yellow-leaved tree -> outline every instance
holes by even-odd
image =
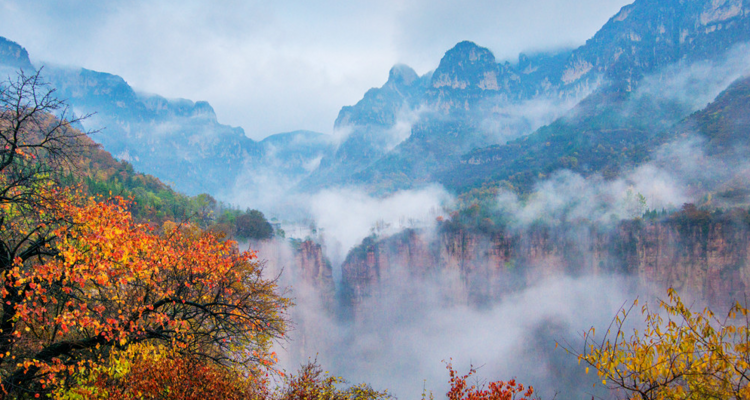
[[[668,300],[659,302],[657,309],[651,309],[648,304],[639,307],[645,323],[641,329],[627,329],[624,325],[638,307],[637,299],[629,309],[623,308],[603,336],[598,339],[594,327],[585,333],[585,350],[577,356],[580,362],[596,370],[605,385],[615,390],[620,397],[632,399],[750,399],[750,323],[747,307],[739,303],[735,304],[724,318],[719,318],[708,307],[696,312],[687,307],[674,289],[668,289]]]

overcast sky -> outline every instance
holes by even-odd
[[[175,98],[210,101],[222,123],[243,127],[250,138],[259,139],[274,133],[303,129],[330,133],[340,107],[356,103],[368,88],[382,86],[392,65],[405,62],[422,74],[436,68],[443,54],[460,40],[471,40],[492,50],[498,59],[516,61],[519,51],[529,52],[581,45],[624,5],[633,2],[626,0],[381,0],[377,1],[329,0],[322,1],[296,0],[255,1],[249,0],[0,0],[0,35],[26,46],[35,65],[47,63],[77,66],[120,75],[137,90]]]

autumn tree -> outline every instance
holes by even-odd
[[[84,135],[70,126],[80,120],[69,118],[67,106],[54,96],[54,91],[43,81],[38,73],[28,76],[21,72],[16,77],[0,83],[0,271],[6,284],[13,285],[8,274],[17,260],[26,261],[36,257],[52,255],[47,246],[52,239],[51,231],[57,217],[48,212],[57,206],[61,192],[48,189],[56,184],[61,174],[82,149],[84,145],[79,141]],[[3,313],[0,317],[0,354],[6,353],[13,311],[7,300],[3,304]],[[5,287],[11,302],[19,296],[12,287]]]
[[[5,387],[11,389],[38,390],[38,386],[88,366],[87,361],[97,362],[113,347],[121,347],[136,343],[159,343],[170,346],[177,352],[221,365],[248,368],[251,373],[274,362],[274,355],[268,352],[272,339],[283,335],[285,327],[283,312],[290,302],[277,294],[275,282],[264,279],[261,266],[252,253],[236,251],[232,242],[223,242],[195,227],[167,224],[161,233],[153,232],[151,227],[134,222],[121,201],[105,202],[86,200],[78,206],[73,199],[60,210],[63,220],[72,221],[54,231],[56,257],[24,263],[17,261],[11,274],[22,297],[14,303],[13,330],[10,368],[4,382]]]
[[[651,309],[647,303],[640,308],[645,324],[641,330],[626,330],[626,322],[638,305],[637,301],[629,308],[621,310],[614,320],[612,326],[598,339],[594,327],[585,334],[585,350],[577,356],[581,362],[596,370],[605,385],[614,389],[625,398],[636,399],[750,399],[750,320],[747,307],[736,303],[724,318],[718,318],[708,307],[700,311],[693,311],[685,305],[674,289],[669,289],[668,300],[659,302],[658,309]]]
[[[284,311],[291,302],[279,294],[275,282],[264,277],[263,272],[253,253],[238,252],[233,242],[219,240],[215,236],[189,224],[166,223],[161,230],[133,220],[125,200],[98,201],[81,195],[76,189],[59,186],[57,180],[80,149],[80,135],[65,118],[66,108],[36,75],[29,77],[23,75],[2,85],[0,135],[3,142],[0,151],[0,281],[3,305],[0,317],[0,394],[13,398],[32,397],[74,384],[76,378],[110,361],[112,353],[134,346],[153,346],[164,350],[170,361],[151,360],[154,368],[180,369],[183,362],[206,367],[206,374],[218,373],[215,367],[241,372],[239,376],[255,376],[274,361],[274,354],[269,351],[271,341],[284,335],[285,323]]]
[[[16,331],[16,306],[24,297],[23,289],[13,272],[20,264],[57,255],[49,246],[54,239],[53,229],[62,222],[53,211],[62,200],[62,191],[50,190],[58,181],[61,175],[82,148],[79,139],[84,135],[70,126],[78,120],[69,118],[67,107],[54,96],[54,91],[43,81],[38,73],[28,76],[21,71],[16,77],[0,83],[0,279],[3,301],[0,317],[0,356],[3,364],[8,364],[12,357]]]

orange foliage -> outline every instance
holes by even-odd
[[[277,293],[275,281],[264,278],[253,253],[237,252],[235,244],[189,225],[165,224],[162,233],[147,225],[136,223],[127,208],[131,205],[119,198],[102,203],[60,186],[84,161],[79,157],[88,151],[94,155],[93,143],[72,127],[78,119],[65,120],[69,110],[37,73],[28,77],[22,72],[16,77],[0,84],[0,398],[39,397],[73,384],[94,370],[110,363],[110,355],[134,346],[155,346],[171,355],[171,361],[147,362],[137,368],[179,372],[187,361],[200,367],[203,375],[220,374],[214,365],[235,366],[242,376],[256,376],[275,361],[269,342],[282,336],[286,327],[284,313],[291,302]],[[133,175],[132,169],[123,164],[122,178]],[[112,161],[103,156],[91,163]]]
[[[112,393],[112,398],[138,398],[142,399],[157,398],[180,400],[204,400],[209,398],[232,400],[245,400],[251,398],[256,389],[240,377],[221,367],[200,361],[182,358],[164,358],[157,360],[144,360],[133,365],[131,372],[125,380],[118,382],[116,389],[119,393]]]
[[[137,356],[133,360],[116,362],[113,364],[127,369],[127,373],[116,376],[117,368],[109,368],[99,369],[88,377],[87,381],[77,387],[56,396],[61,399],[84,398],[133,399],[144,399],[198,400],[211,399],[242,400],[267,398],[266,382],[252,378],[245,378],[235,371],[212,364],[199,359],[172,354],[164,356],[146,352]]]
[[[150,226],[135,223],[122,200],[103,202],[72,196],[54,210],[58,218],[69,223],[61,224],[52,233],[55,240],[47,246],[54,257],[23,260],[17,257],[12,269],[5,274],[3,302],[12,303],[15,322],[5,360],[13,359],[4,366],[9,373],[3,383],[6,387],[54,385],[58,379],[96,364],[109,347],[123,348],[133,343],[150,342],[166,343],[181,354],[198,355],[205,361],[246,366],[252,371],[274,364],[275,354],[268,352],[272,338],[281,336],[285,329],[284,311],[291,303],[277,294],[275,282],[263,279],[261,266],[251,252],[237,252],[233,242],[223,242],[195,227],[166,224],[162,233],[155,233]]]
[[[461,376],[452,368],[452,364],[448,363],[446,367],[449,370],[451,387],[446,396],[450,400],[530,400],[535,392],[532,386],[525,387],[513,379],[507,382],[497,381],[489,383],[488,388],[477,388],[476,385],[469,385],[467,379],[477,371],[472,367],[468,374]]]

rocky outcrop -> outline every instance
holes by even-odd
[[[352,106],[344,106],[340,111],[334,125],[336,129],[368,125],[373,125],[386,128],[392,126],[396,123],[398,115],[403,109],[409,109],[418,105],[425,88],[426,78],[420,78],[414,70],[407,65],[399,64],[390,69],[387,82],[380,88],[373,88],[367,91],[362,100]]]
[[[292,288],[293,296],[303,303],[315,302],[337,317],[357,316],[368,303],[371,308],[380,299],[393,298],[394,292],[415,290],[417,296],[423,295],[426,287],[439,290],[439,295],[447,304],[461,304],[481,307],[494,304],[541,280],[562,276],[619,275],[631,277],[634,281],[664,289],[671,287],[715,305],[726,305],[744,295],[750,286],[750,214],[745,210],[734,210],[727,213],[702,211],[687,205],[682,211],[650,220],[636,219],[605,226],[582,221],[553,226],[538,224],[523,229],[484,231],[443,222],[437,233],[410,229],[389,237],[369,237],[350,252],[341,266],[341,282],[334,282],[332,267],[322,245],[311,240],[299,242],[266,241],[251,245],[266,262],[271,274],[281,274],[280,284]]]
[[[504,99],[515,98],[520,94],[519,89],[520,77],[508,63],[502,64],[497,63],[492,52],[469,41],[459,43],[445,54],[438,67],[433,74],[430,85],[426,92],[426,100],[429,105],[447,113],[455,111],[468,111],[476,107],[481,100],[488,98],[500,96]]]
[[[354,174],[366,168],[389,152],[409,134],[409,126],[400,126],[412,119],[416,108],[420,106],[429,75],[419,77],[413,69],[405,65],[399,64],[390,69],[387,82],[381,87],[368,90],[360,101],[352,106],[344,106],[340,111],[334,125],[334,129],[344,134],[346,138],[332,154],[325,155],[321,160],[319,166],[301,185],[301,189],[312,191],[347,181]]]
[[[33,72],[36,70],[31,63],[26,49],[15,42],[0,37],[0,66],[16,69],[22,69],[28,73]]]
[[[584,45],[576,49],[568,57],[554,60],[550,63],[546,77],[535,71],[529,74],[528,80],[537,86],[536,90],[574,93],[582,88],[595,86],[604,79],[614,90],[629,92],[635,89],[644,75],[676,62],[702,60],[715,58],[735,44],[750,40],[750,6],[747,1],[739,0],[723,1],[639,0],[624,7],[614,16]],[[545,77],[551,83],[545,88],[541,83]],[[530,92],[535,89],[528,87]]]
[[[298,269],[298,279],[319,291],[325,297],[330,300],[334,298],[335,288],[331,264],[324,254],[323,246],[311,240],[306,240],[298,245],[295,252],[295,263]]]
[[[394,279],[439,280],[446,299],[452,302],[480,305],[496,301],[533,282],[555,275],[620,274],[637,277],[641,282],[688,291],[712,303],[724,304],[742,294],[750,284],[750,225],[733,217],[717,218],[706,221],[682,219],[678,216],[660,221],[627,221],[611,229],[581,223],[555,227],[537,226],[520,231],[485,234],[468,229],[444,230],[435,237],[412,231],[381,239],[370,238],[350,253],[342,267],[342,286],[347,300],[355,310],[358,304],[390,286]]]
[[[617,254],[616,261],[620,263],[619,268],[636,274],[645,282],[654,282],[665,287],[670,287],[695,293],[711,303],[725,303],[744,295],[746,288],[750,287],[750,260],[748,256],[750,248],[750,233],[746,224],[730,220],[722,220],[699,224],[688,224],[674,221],[670,223],[642,225],[637,228],[622,226],[613,242],[619,240],[623,244],[621,253]]]
[[[256,251],[259,259],[265,264],[265,272],[269,278],[276,279],[282,293],[291,298],[295,305],[288,310],[288,316],[293,322],[289,334],[290,342],[285,344],[285,352],[302,361],[321,350],[316,346],[315,339],[330,334],[330,321],[335,320],[337,308],[335,288],[331,265],[325,256],[324,246],[312,240],[284,240],[274,239],[249,244],[250,248]]]

